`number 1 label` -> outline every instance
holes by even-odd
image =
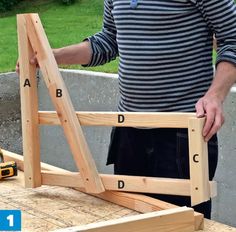
[[[0,210],[0,231],[21,231],[21,211],[19,210]]]
[[[13,216],[12,214],[8,216],[7,219],[9,222],[9,226],[12,227],[14,226],[14,214]]]

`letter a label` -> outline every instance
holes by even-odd
[[[62,97],[62,89],[56,89],[56,97]]]
[[[28,86],[31,87],[29,79],[27,78],[24,83],[24,84],[23,88],[24,87]]]

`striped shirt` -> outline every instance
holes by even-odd
[[[120,98],[118,108],[121,111],[169,112],[171,111],[194,112],[196,103],[204,94],[208,89],[213,79],[212,56],[212,38],[214,33],[218,41],[218,53],[216,65],[222,61],[228,61],[236,64],[236,7],[233,0],[138,0],[137,7],[131,7],[131,0],[104,0],[104,19],[102,31],[88,38],[91,43],[93,53],[91,61],[87,66],[94,66],[106,63],[114,59],[119,55],[119,69],[118,73]]]

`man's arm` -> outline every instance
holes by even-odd
[[[84,42],[77,44],[64,47],[53,50],[56,60],[58,64],[80,64],[86,66],[95,66],[104,64],[109,62],[117,57],[118,53],[118,48],[116,40],[116,29],[115,25],[111,11],[112,11],[112,4],[111,0],[104,0],[104,13],[103,26],[102,31],[88,38]],[[37,64],[36,57],[32,57],[30,62],[33,64]],[[17,62],[16,67],[16,72],[19,73],[19,62]]]
[[[54,55],[56,60],[58,64],[63,64],[68,65],[77,64],[86,65],[91,61],[92,53],[91,46],[89,41],[84,41],[84,42],[77,44],[72,45],[60,48],[54,49],[53,50]],[[38,67],[38,64],[36,56],[35,56],[31,58],[30,63],[34,65],[36,64]],[[16,66],[16,71],[19,75],[20,70],[19,67],[19,61],[17,61]]]
[[[202,98],[200,98],[196,105],[197,116],[202,117],[200,116],[206,115],[206,122],[203,131],[203,135],[207,141],[217,132],[222,125],[224,121],[223,112],[223,102],[231,87],[235,83],[236,79],[236,6],[233,0],[191,0],[197,7],[201,13],[209,27],[215,35],[217,42],[217,49],[216,70],[215,77],[209,89]]]
[[[67,65],[76,64],[86,65],[91,61],[92,53],[91,46],[89,41],[84,41],[84,42],[77,44],[72,45],[56,49],[53,49],[53,52],[56,60],[58,64],[63,64]]]
[[[207,141],[220,129],[224,122],[223,109],[223,103],[231,87],[236,81],[236,66],[229,62],[225,62],[223,61],[218,64],[216,72],[215,77],[209,89],[203,97],[197,102],[196,107],[197,117],[201,117],[206,115],[206,122],[203,131],[203,135],[206,141]]]

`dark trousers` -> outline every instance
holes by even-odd
[[[188,139],[188,134],[187,129],[172,129],[168,128],[146,129],[142,129],[122,127],[118,127],[112,129],[111,136],[111,140],[108,155],[107,164],[114,164],[114,174],[141,176],[159,177],[174,178],[189,179],[189,162]],[[211,181],[214,176],[217,164],[218,156],[217,136],[216,135],[208,142],[209,164],[209,177]],[[190,197],[154,194],[146,194],[152,197],[174,204],[181,206],[190,206]],[[203,213],[205,217],[210,219],[211,215],[211,199],[210,201],[202,203],[194,207],[194,210],[198,212]]]

